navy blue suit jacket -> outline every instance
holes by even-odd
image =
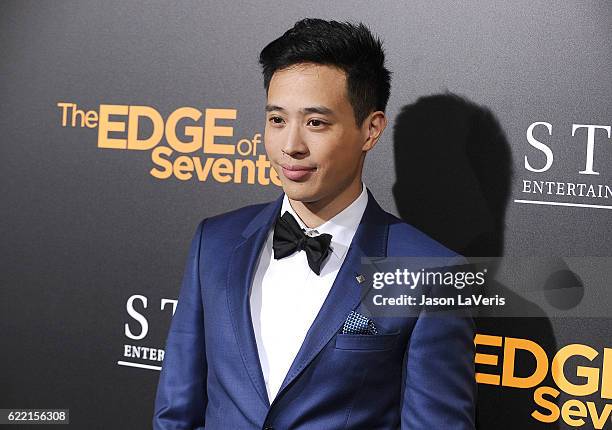
[[[462,317],[434,318],[421,314],[411,317],[390,319],[379,325],[379,333],[374,335],[341,334],[341,328],[350,311],[359,308],[362,291],[354,275],[360,271],[361,257],[410,256],[455,257],[454,253],[414,228],[381,209],[368,189],[369,201],[345,260],[274,401],[270,405],[259,360],[249,307],[249,291],[259,253],[280,210],[283,196],[271,203],[250,206],[203,220],[199,225],[192,241],[178,303],[169,331],[154,409],[153,429],[314,429],[474,429],[475,392],[474,369],[474,327],[472,319]]]

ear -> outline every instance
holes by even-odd
[[[365,140],[361,149],[366,152],[370,150],[375,146],[387,125],[387,119],[383,111],[375,111],[370,114],[364,121],[362,128],[365,136]]]

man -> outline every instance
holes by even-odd
[[[375,146],[387,124],[384,112],[389,95],[390,74],[385,67],[381,42],[364,26],[305,18],[263,50],[260,56],[267,95],[265,139],[266,152],[281,180],[284,193],[273,203],[250,206],[201,221],[191,244],[187,268],[169,334],[155,405],[154,429],[375,429],[406,428],[465,429],[474,427],[473,323],[467,318],[434,318],[423,315],[391,319],[364,316],[360,283],[368,283],[360,273],[361,257],[412,256],[454,257],[454,253],[380,208],[361,180],[365,154]]]

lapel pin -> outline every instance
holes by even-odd
[[[365,276],[362,274],[358,274],[356,277],[357,282],[360,284],[364,282],[365,282]]]

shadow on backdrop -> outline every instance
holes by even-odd
[[[511,190],[512,160],[510,148],[502,129],[491,111],[455,94],[447,93],[419,98],[416,103],[404,107],[396,119],[393,135],[396,179],[393,189],[394,199],[401,218],[461,255],[469,257],[503,257],[505,214]],[[546,414],[550,412],[534,404],[533,391],[537,388],[524,389],[479,383],[476,423],[478,429],[558,428],[558,424],[543,424],[531,417],[531,412],[537,409]],[[502,317],[488,313],[480,313],[476,323],[478,333],[532,340],[540,345],[550,360],[558,350],[550,320],[539,306],[519,296],[498,282],[489,282],[487,295],[500,294],[530,317]],[[518,350],[514,367],[514,375],[520,377],[532,375],[536,367],[535,359],[528,352]],[[497,366],[476,366],[477,372],[501,375],[503,354],[498,348],[489,352],[499,357]],[[540,385],[555,386],[549,371]]]

